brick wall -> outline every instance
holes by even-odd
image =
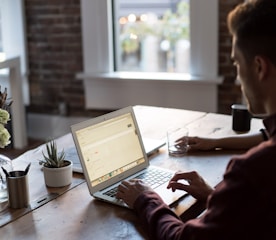
[[[68,115],[75,116],[88,116],[95,115],[95,111],[87,111],[84,106],[85,102],[83,85],[81,81],[76,80],[75,74],[82,71],[81,19],[80,14],[80,0],[25,0],[27,43],[28,53],[29,71],[30,93],[31,103],[27,110],[28,112],[57,114],[59,111],[59,103],[66,103]],[[218,108],[220,113],[230,113],[230,105],[235,102],[240,102],[241,96],[239,87],[234,84],[236,76],[235,70],[230,59],[231,45],[231,39],[228,33],[225,20],[228,12],[238,3],[243,0],[220,0],[219,12],[219,75],[226,77],[223,84],[219,88],[219,104]],[[97,113],[102,113],[98,110]]]
[[[82,81],[77,81],[75,77],[76,73],[82,71],[82,56],[80,6],[80,0],[25,0],[27,40],[29,69],[29,75],[31,102],[28,111],[34,112],[53,113],[58,113],[58,107],[60,102],[68,104],[69,115],[72,113],[78,115],[82,113],[84,109],[84,93]]]
[[[221,113],[225,113],[229,114],[231,111],[231,105],[234,103],[241,103],[241,91],[239,85],[235,84],[236,76],[236,70],[232,63],[231,56],[231,37],[229,34],[226,23],[227,14],[239,3],[243,2],[243,0],[219,0],[220,4],[219,5],[219,57],[219,75],[224,76],[224,82],[219,86],[218,93],[218,104],[219,102],[218,111]]]

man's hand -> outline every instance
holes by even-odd
[[[197,199],[203,201],[207,201],[208,196],[213,192],[213,188],[208,185],[204,180],[197,172],[193,171],[191,172],[177,172],[174,176],[170,181],[167,188],[169,189],[171,188],[173,192],[177,189],[180,190],[184,190]],[[188,182],[186,183],[180,182],[180,180],[184,180]]]
[[[216,139],[207,138],[195,137],[190,137],[188,138],[189,146],[189,150],[214,150],[216,146]]]
[[[118,188],[117,198],[120,199],[121,199],[132,209],[135,202],[138,197],[142,192],[150,190],[153,191],[152,189],[141,180],[136,179],[132,179],[128,181],[122,181]]]

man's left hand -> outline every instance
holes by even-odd
[[[117,198],[120,199],[121,199],[131,208],[133,208],[133,206],[136,200],[141,193],[148,190],[153,191],[150,187],[141,180],[137,179],[132,179],[128,181],[122,181],[118,188]]]

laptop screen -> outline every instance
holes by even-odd
[[[88,178],[93,187],[106,181],[142,164],[146,162],[139,140],[136,127],[131,113],[125,113],[125,114],[87,126],[76,131],[75,134],[78,140],[79,149],[83,158],[83,162],[86,166]]]

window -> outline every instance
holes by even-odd
[[[114,49],[113,26],[114,21],[112,16],[113,2],[112,0],[81,0],[82,22],[84,57],[84,73],[113,73],[116,69]],[[191,76],[199,76],[208,79],[208,77],[217,78],[218,70],[217,66],[218,58],[218,0],[190,0],[189,7],[190,18],[189,22],[190,28],[190,70],[189,72]],[[157,2],[164,2],[160,0]]]
[[[27,75],[26,45],[25,36],[24,13],[24,0],[0,0],[0,61],[15,57],[20,56],[21,68],[23,87],[24,104],[29,104],[29,93]],[[0,79],[1,85],[5,86],[8,73],[7,69],[0,69]]]
[[[117,7],[116,0],[81,0],[82,28],[83,52],[83,59],[84,69],[82,73],[77,74],[77,77],[84,80],[86,108],[101,109],[115,109],[130,105],[140,104],[168,107],[174,107],[205,111],[216,112],[217,108],[217,84],[221,84],[222,78],[218,77],[218,0],[189,0],[189,7],[190,68],[188,74],[176,72],[143,72],[137,68],[136,69],[122,68],[121,55],[117,48],[118,42],[114,37],[114,27],[116,24],[114,18],[119,19],[118,15],[113,16],[113,9]],[[169,1],[167,0],[156,0],[155,2],[161,4]],[[144,0],[136,0],[137,4],[149,2]],[[129,4],[134,1],[124,0],[124,2]],[[169,2],[178,2],[177,0],[173,0]],[[115,29],[119,35],[118,29]],[[125,11],[124,15],[128,15]]]
[[[3,53],[2,38],[2,27],[1,26],[2,22],[1,11],[0,12],[0,62],[3,58],[1,56]]]
[[[3,47],[2,32],[2,19],[1,8],[0,10],[0,61],[4,61],[6,59],[4,49],[3,51]],[[5,69],[4,72],[2,68],[0,71],[0,74],[3,73],[5,74],[6,73]]]
[[[161,1],[153,0],[141,1],[115,0],[113,9],[114,15],[114,37],[116,45],[115,49],[115,70],[120,71],[160,72],[189,72],[190,47],[189,34],[189,0],[165,0]]]
[[[25,31],[24,18],[24,1],[20,0],[0,0],[0,15],[1,19],[0,22],[1,26],[0,28],[1,32],[0,36],[1,38],[0,42],[1,42],[2,51],[5,55],[5,59],[6,58],[17,56],[21,56],[21,64],[22,72],[26,73],[26,63],[25,34],[24,29]]]

